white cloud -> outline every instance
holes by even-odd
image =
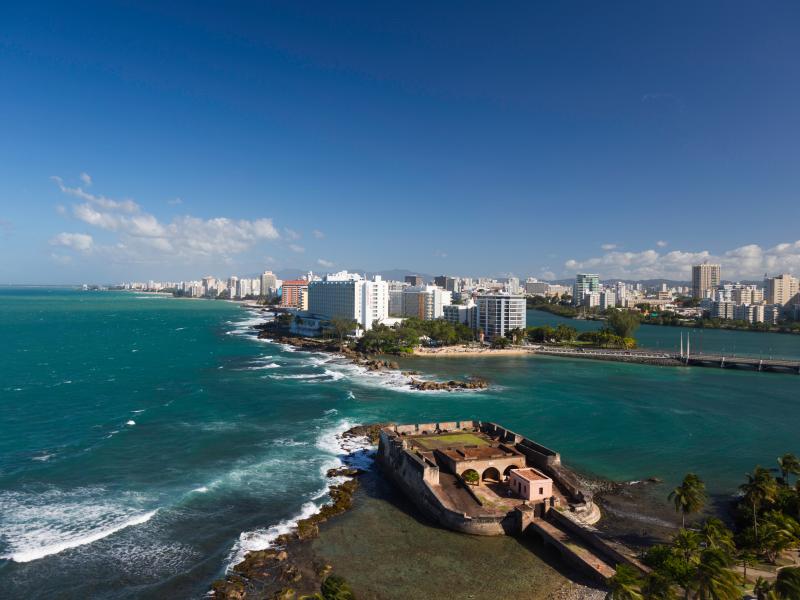
[[[317,239],[323,239],[326,235],[321,231],[315,228],[312,232],[313,237]]]
[[[296,231],[289,228],[284,228],[284,233],[286,238],[290,240],[296,240],[300,239],[301,235],[297,232]]]
[[[182,199],[178,197],[177,197],[167,201],[167,204],[171,206],[179,205],[183,203]]]
[[[767,249],[755,244],[746,245],[715,255],[708,251],[690,252],[675,250],[667,252],[661,252],[651,249],[638,252],[607,252],[601,256],[580,260],[570,259],[565,264],[566,274],[572,274],[577,271],[589,271],[598,272],[602,277],[636,279],[663,278],[689,280],[691,273],[691,266],[705,261],[721,264],[723,279],[758,279],[766,273],[776,274],[784,272],[800,273],[800,240],[792,243],[783,243]]]
[[[52,238],[49,242],[52,245],[66,247],[82,252],[89,252],[93,247],[93,240],[92,236],[87,234],[62,232]]]
[[[52,261],[60,265],[65,266],[72,264],[73,260],[71,256],[55,253],[51,253],[50,257]]]
[[[92,194],[79,187],[73,188],[66,186],[60,177],[52,177],[64,194],[80,199],[79,203],[71,205],[71,213],[73,217],[87,224],[114,234],[117,238],[111,246],[94,247],[109,259],[121,262],[157,262],[167,257],[185,262],[202,258],[226,261],[233,254],[245,252],[259,242],[277,240],[280,236],[271,219],[237,220],[222,217],[203,219],[187,215],[173,218],[170,222],[162,222],[154,215],[146,212],[133,200],[116,200],[100,195]]]
[[[83,183],[86,187],[90,187],[93,184],[91,176],[88,173],[82,172],[79,177]]]
[[[448,254],[445,252],[437,249],[434,253],[434,256],[438,258],[447,258]]]
[[[668,244],[668,242],[663,240],[659,240],[656,242],[656,246],[663,248],[667,246]]]
[[[326,268],[330,268],[334,266],[334,263],[330,261],[320,258],[318,259],[317,260],[317,264],[321,266]]]
[[[289,249],[296,253],[301,253],[305,252],[305,248],[302,246],[295,244],[289,244]]]
[[[601,249],[604,250],[608,251],[613,250],[617,248],[617,245],[612,243],[601,244]]]

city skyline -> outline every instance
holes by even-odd
[[[599,272],[603,278],[690,280],[693,263],[720,263],[727,279],[760,279],[765,274],[800,273],[796,160],[800,126],[793,108],[800,100],[792,62],[800,50],[792,25],[800,9],[791,3],[777,3],[768,14],[736,1],[722,10],[685,3],[662,7],[538,7],[514,4],[501,14],[476,5],[464,6],[458,18],[437,7],[351,10],[345,7],[252,7],[232,12],[212,7],[116,6],[97,3],[91,11],[73,11],[59,3],[5,7],[2,65],[11,94],[0,97],[4,134],[0,147],[5,173],[0,182],[0,250],[11,259],[0,263],[0,283],[109,283],[127,279],[183,279],[206,273],[258,273],[265,269],[314,271],[406,269],[419,272],[565,279],[580,271]],[[769,218],[746,218],[758,208]]]

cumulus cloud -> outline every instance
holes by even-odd
[[[94,242],[92,236],[87,234],[62,232],[52,238],[49,243],[55,246],[60,246],[70,248],[82,252],[88,252],[92,250]]]
[[[179,205],[183,203],[183,202],[182,198],[178,197],[177,197],[167,201],[167,204],[171,206]]]
[[[90,187],[93,184],[91,176],[87,172],[82,172],[79,177],[80,179],[86,187]]]
[[[770,248],[765,249],[756,244],[741,246],[717,255],[708,251],[690,252],[675,250],[667,252],[661,252],[651,249],[638,252],[627,252],[611,251],[600,256],[581,260],[569,259],[564,266],[567,274],[582,271],[598,272],[602,277],[634,279],[665,278],[687,280],[691,277],[691,266],[704,262],[719,263],[722,267],[722,276],[726,279],[751,279],[763,277],[764,273],[800,272],[800,240],[792,243],[782,243]]]
[[[617,248],[617,245],[612,243],[601,244],[601,249],[607,251],[613,250]]]
[[[305,248],[302,246],[295,244],[289,244],[289,249],[296,253],[301,253],[305,252]]]
[[[313,237],[317,239],[323,239],[326,235],[321,231],[315,228],[312,232]]]
[[[70,207],[72,217],[95,228],[103,230],[116,236],[115,243],[103,247],[92,246],[110,259],[131,262],[147,262],[161,260],[167,255],[171,258],[187,261],[204,258],[217,259],[223,261],[229,260],[231,255],[245,252],[259,242],[279,239],[280,235],[271,219],[239,220],[222,217],[203,219],[187,215],[176,217],[169,222],[162,222],[155,216],[143,210],[141,206],[132,200],[117,200],[101,195],[90,193],[81,187],[68,187],[60,177],[53,177],[60,190],[66,195],[76,198],[80,201]],[[80,234],[60,234],[50,241],[61,246],[66,245],[63,240],[71,239],[73,244],[78,243],[77,238],[61,238],[65,235],[84,235]]]
[[[320,258],[318,259],[317,260],[317,264],[321,266],[326,268],[330,268],[334,266],[334,262]]]
[[[284,234],[285,238],[292,241],[300,239],[301,235],[296,231],[289,228],[284,228]]]
[[[668,244],[669,243],[663,240],[659,240],[656,242],[656,246],[662,248],[666,247]]]

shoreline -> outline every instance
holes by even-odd
[[[386,488],[385,496],[376,499],[401,510],[404,517],[425,528],[432,527],[431,533],[457,536],[458,543],[469,544],[472,560],[481,561],[480,553],[493,551],[473,544],[474,536],[443,529],[424,518],[421,524],[414,508],[375,464],[377,436],[384,423],[354,426],[338,436],[344,449],[348,443],[356,443],[341,457],[343,465],[327,472],[329,500],[312,515],[298,521],[289,533],[279,536],[265,548],[246,553],[242,561],[230,567],[224,576],[210,585],[209,597],[225,600],[253,600],[257,598],[274,598],[289,600],[318,593],[323,582],[332,574],[338,574],[336,560],[330,558],[330,552],[319,552],[320,547],[329,549],[345,531],[345,544],[353,536],[360,538],[364,517],[358,517],[359,510],[366,497],[376,498],[363,485]],[[615,482],[575,472],[591,489],[602,509],[603,516],[597,527],[609,538],[641,549],[666,540],[680,526],[677,517],[665,502],[654,504],[652,499],[660,480],[649,479],[638,482]],[[542,600],[546,597],[567,600],[600,600],[606,597],[606,591],[596,584],[592,584],[560,559],[544,561],[554,572],[545,567],[534,576],[559,577],[565,580],[544,596],[535,596],[536,587],[525,589],[524,596]],[[382,581],[391,574],[391,565],[379,565],[370,568],[372,577]],[[531,552],[540,560],[546,557],[524,536],[518,540],[525,552]],[[362,542],[361,551],[368,550],[383,538],[374,532]],[[369,457],[370,465],[355,466],[359,455]],[[329,525],[337,530],[336,540],[326,540]],[[514,536],[490,536],[487,540]],[[349,514],[347,521],[336,520]],[[493,546],[491,540],[484,545]]]

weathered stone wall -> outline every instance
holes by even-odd
[[[438,483],[438,467],[428,465],[416,455],[404,451],[404,443],[396,438],[393,439],[383,430],[380,435],[378,461],[388,476],[425,515],[444,527],[465,533],[476,535],[502,535],[520,532],[518,520],[512,514],[501,517],[473,517],[454,511],[443,505],[431,486]],[[433,473],[434,469],[436,473],[433,483]]]

